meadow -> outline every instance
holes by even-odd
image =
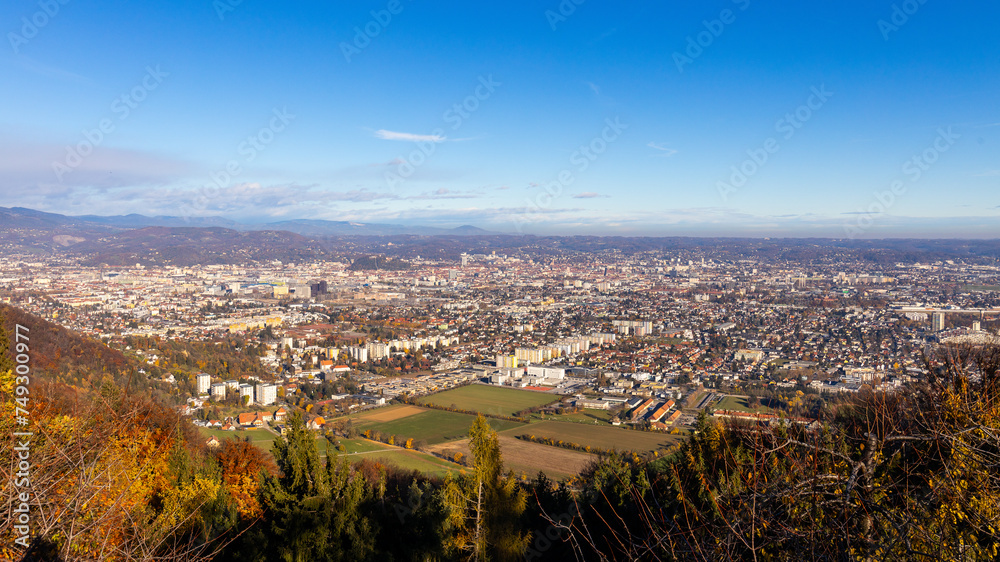
[[[474,384],[436,393],[419,399],[420,404],[431,404],[444,407],[453,407],[464,410],[480,412],[485,414],[509,416],[527,408],[545,405],[558,400],[558,396],[550,394],[525,390],[485,385]]]
[[[627,450],[638,452],[654,451],[666,448],[679,441],[680,437],[658,432],[647,432],[630,430],[609,426],[598,426],[572,422],[556,421],[542,421],[526,426],[505,431],[500,434],[513,437],[525,434],[554,439],[586,446],[599,447],[604,449]]]
[[[368,430],[414,439],[430,445],[467,438],[469,429],[475,420],[475,416],[455,412],[418,408],[413,408],[408,414],[388,421],[381,421],[370,416],[358,416],[354,418],[355,427],[361,432]],[[498,432],[527,426],[523,423],[487,418],[488,423]]]

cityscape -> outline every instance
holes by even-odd
[[[736,0],[685,3],[552,0],[532,5],[368,0],[353,3],[192,0],[158,3],[10,0],[1,7],[0,222],[0,562],[450,562],[983,561],[1000,559],[1000,212],[998,188],[1000,6],[913,0],[786,4]]]

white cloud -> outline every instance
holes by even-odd
[[[419,142],[430,142],[439,143],[447,141],[447,137],[439,135],[425,135],[391,131],[383,129],[379,129],[373,133],[377,138],[385,140]]]
[[[665,146],[661,143],[650,141],[647,146],[661,152],[661,153],[656,156],[667,157],[672,156],[678,152],[677,150]]]

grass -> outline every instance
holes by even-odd
[[[531,414],[530,419],[534,421],[561,421],[594,425],[598,425],[611,426],[610,421],[612,416],[611,412],[607,410],[585,409],[583,412],[571,414],[557,415],[545,415],[544,420],[540,414]]]
[[[427,396],[421,399],[419,403],[448,407],[453,406],[460,409],[495,415],[511,415],[530,407],[546,405],[559,399],[559,397],[549,394],[509,388],[474,384],[445,391]]]
[[[759,406],[755,409],[750,407],[746,397],[729,395],[725,397],[714,405],[713,406],[713,410],[725,410],[743,412],[769,412],[771,409],[764,406]]]
[[[450,473],[460,472],[466,470],[457,465],[422,452],[413,450],[408,450],[386,446],[386,449],[358,453],[346,456],[352,463],[364,460],[369,460],[395,466],[405,470],[415,470],[431,476],[443,477]]]
[[[461,439],[467,437],[470,428],[475,419],[472,415],[438,410],[425,410],[420,413],[403,418],[387,422],[379,422],[361,417],[356,418],[356,426],[359,431],[369,430],[381,432],[422,441],[430,445]],[[502,431],[526,426],[522,423],[486,418],[490,425],[497,431]]]
[[[664,433],[636,431],[613,427],[558,421],[544,421],[531,424],[525,427],[504,431],[502,435],[514,436],[526,434],[574,443],[584,446],[588,445],[605,449],[626,450],[641,452],[663,449],[677,442],[680,437]]]
[[[364,439],[338,439],[338,444],[344,445],[346,451],[338,452],[340,454],[345,454],[352,455],[362,453],[367,453],[392,449],[391,446],[376,442]]]

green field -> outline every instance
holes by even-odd
[[[433,404],[438,406],[449,407],[495,415],[511,415],[530,407],[546,405],[558,400],[557,396],[539,392],[492,386],[474,384],[445,391],[427,396],[418,401],[423,404]]]
[[[472,415],[438,410],[425,410],[421,412],[391,421],[381,422],[372,420],[363,416],[355,418],[355,427],[360,431],[370,430],[413,439],[432,445],[448,441],[462,439],[468,436],[469,429],[475,420]],[[514,428],[525,427],[523,423],[487,418],[488,423],[498,432]]]
[[[406,470],[416,470],[422,473],[434,476],[443,477],[449,473],[463,471],[464,469],[458,465],[419,451],[402,449],[393,447],[385,446],[385,448],[345,455],[341,454],[353,463],[363,460],[370,460],[389,465],[393,465]],[[371,445],[380,445],[375,443]]]
[[[388,445],[364,439],[338,439],[336,443],[344,445],[345,451],[337,451],[341,455],[352,455],[362,453],[368,453],[376,451],[380,451],[393,449],[393,447]]]
[[[755,409],[749,407],[746,397],[729,395],[724,398],[713,405],[713,410],[725,410],[743,412],[769,412],[770,408],[759,406]]]
[[[615,427],[590,425],[572,422],[544,421],[531,424],[525,427],[504,431],[503,435],[514,436],[526,434],[566,441],[584,446],[588,445],[605,449],[630,450],[638,452],[651,451],[665,448],[679,441],[679,437],[657,432],[648,432],[628,430]]]
[[[599,425],[610,426],[610,422],[612,415],[610,411],[606,410],[585,409],[581,412],[572,414],[556,415],[545,415],[543,419],[540,414],[531,414],[530,419],[534,421],[561,421],[588,424],[591,425]]]

